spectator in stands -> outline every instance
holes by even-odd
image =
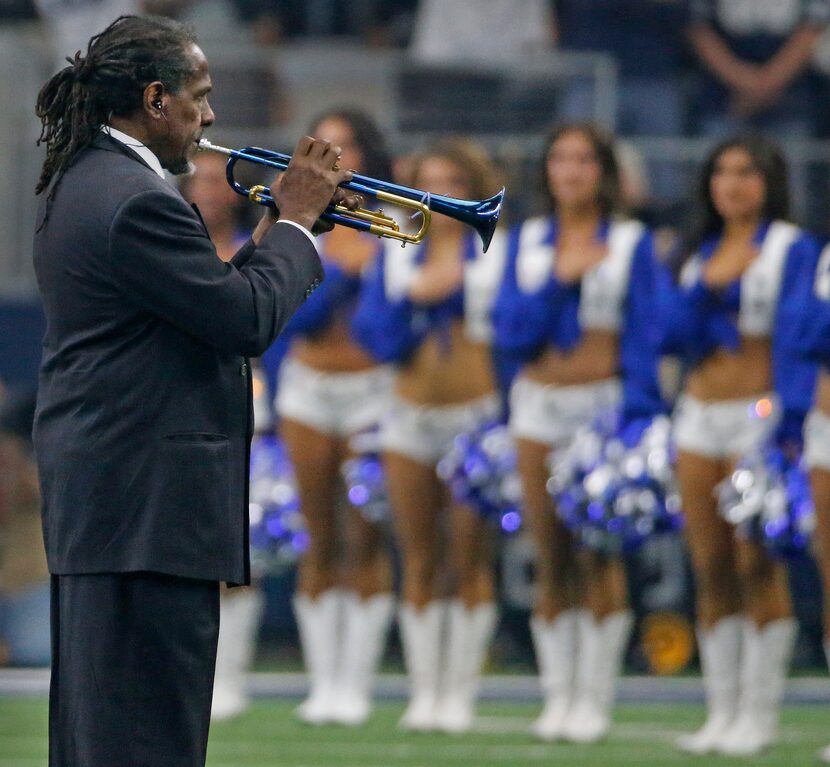
[[[85,50],[91,32],[101,30],[118,17],[127,14],[139,14],[149,12],[173,16],[193,0],[34,0],[40,15],[52,35],[52,50],[56,58],[55,68],[62,68],[67,51],[72,56],[76,51]]]
[[[685,79],[687,53],[683,32],[687,17],[686,3],[682,0],[556,0],[556,20],[560,50],[611,54],[616,61],[618,69],[615,130],[622,136],[679,136],[685,134],[687,118]],[[580,79],[565,88],[559,115],[566,119],[596,119],[595,82]],[[649,170],[654,199],[667,203],[676,202],[682,194],[683,186],[677,166],[671,161],[652,162]]]
[[[374,265],[361,295],[354,323],[355,336],[379,361],[396,363],[392,403],[381,423],[380,439],[388,491],[402,558],[402,601],[399,622],[410,685],[409,703],[399,725],[406,730],[462,732],[470,728],[481,669],[496,623],[495,588],[487,524],[477,513],[452,502],[447,488],[436,475],[436,466],[457,436],[497,417],[500,409],[490,352],[490,308],[501,276],[504,240],[498,231],[485,255],[477,235],[454,219],[434,214],[427,239],[420,246],[403,249],[391,242]],[[411,159],[409,184],[426,191],[468,199],[485,199],[499,188],[488,155],[475,144],[457,139],[435,144]]]
[[[370,44],[403,44],[407,39],[412,16],[418,0],[353,0],[347,4],[334,0],[230,0],[239,19],[253,27],[258,41],[262,43],[275,43],[284,38],[309,37],[348,37],[365,41]]]
[[[652,328],[654,306],[652,238],[643,223],[619,217],[620,179],[611,137],[589,123],[557,125],[545,138],[542,162],[549,214],[527,219],[511,235],[504,280],[494,309],[495,347],[522,364],[510,392],[510,427],[517,444],[517,463],[523,491],[523,515],[535,543],[536,594],[531,629],[545,700],[544,709],[533,725],[533,733],[544,740],[564,739],[585,743],[601,740],[609,731],[616,686],[633,624],[623,561],[616,553],[582,550],[557,514],[548,489],[550,450],[569,446],[581,429],[602,413],[619,411],[624,429],[661,411]]]
[[[31,436],[36,396],[32,394],[9,396],[0,409],[0,661],[16,665],[48,665],[50,660],[49,602],[50,598],[49,578],[42,538],[37,471],[33,457]]]
[[[799,357],[796,347],[798,321],[809,298],[818,247],[811,236],[787,221],[789,214],[787,172],[781,149],[761,137],[739,137],[726,140],[712,151],[701,170],[696,214],[672,275],[664,269],[658,291],[663,352],[681,357],[689,371],[675,411],[674,432],[677,448],[677,475],[696,586],[699,648],[709,715],[702,729],[678,739],[680,749],[698,754],[756,755],[776,741],[780,703],[797,629],[783,563],[773,559],[762,543],[742,535],[718,513],[717,487],[743,456],[764,448],[773,439],[780,443],[800,441],[802,420],[811,403],[816,368]]]
[[[360,453],[386,408],[391,380],[389,369],[378,363],[350,337],[352,320],[362,283],[362,274],[382,246],[378,238],[340,225],[319,240],[325,274],[322,285],[299,310],[286,330],[293,340],[280,370],[275,408],[280,418],[279,427],[295,472],[301,508],[310,537],[308,548],[300,562],[294,605],[305,662],[310,678],[310,694],[295,712],[302,721],[315,724],[334,721],[346,725],[362,724],[369,715],[375,670],[383,654],[394,607],[391,566],[382,527],[367,518],[345,498],[341,472],[343,461]],[[350,109],[336,109],[315,119],[308,134],[342,147],[341,165],[377,179],[391,178],[390,162],[380,130],[366,114]]]
[[[810,68],[815,48],[823,29],[830,20],[830,2],[826,0],[785,0],[772,4],[756,0],[692,0],[689,39],[703,70],[702,92],[695,110],[702,135],[722,137],[739,129],[752,128],[762,129],[780,138],[804,138],[815,134],[815,104],[821,94],[816,77]]]
[[[721,139],[742,130],[761,130],[781,142],[788,153],[788,142],[813,138],[819,136],[819,121],[825,114],[826,82],[812,67],[815,50],[823,30],[830,21],[830,0],[785,0],[770,3],[763,0],[692,0],[689,35],[692,47],[702,67],[700,91],[694,107],[698,134]],[[807,220],[825,228],[826,214],[823,204],[814,201],[825,196],[826,174],[809,169],[806,159],[793,154],[789,156],[793,208]]]
[[[419,63],[432,64],[465,64],[486,62],[492,66],[502,63],[517,64],[527,55],[552,48],[554,37],[553,18],[548,0],[421,0],[418,5],[409,52],[410,57]]]
[[[30,21],[38,18],[38,12],[34,0],[2,0],[0,3],[0,26],[6,25],[11,23],[25,21]]]

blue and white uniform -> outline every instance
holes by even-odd
[[[300,720],[312,724],[331,722],[352,726],[363,723],[370,714],[373,678],[385,645],[385,639],[394,608],[394,595],[381,590],[365,597],[338,580],[339,563],[325,562],[334,586],[326,588],[315,596],[300,590],[292,600],[309,680],[309,694],[295,711]],[[349,439],[349,447],[355,452],[363,452],[367,446],[361,436],[375,428],[388,406],[391,387],[391,369],[383,364],[352,372],[334,372],[316,369],[298,360],[289,352],[281,367],[275,407],[280,416],[303,424],[331,438]],[[327,331],[335,323],[350,327],[363,282],[363,274],[348,274],[325,254],[330,238],[323,236],[320,241],[325,280],[300,308],[287,328],[287,333],[312,340]],[[318,507],[302,508],[307,499],[301,491],[299,500],[304,515],[320,514]],[[318,481],[333,490],[337,476],[315,476]],[[323,546],[337,546],[337,533],[329,530]],[[311,544],[322,519],[315,519],[309,526]],[[329,500],[336,508],[337,498],[332,496]]]
[[[329,372],[314,369],[294,359],[289,352],[282,363],[275,406],[280,416],[297,421],[326,434],[345,437],[370,428],[377,424],[388,403],[391,380],[390,370],[385,365],[355,372]],[[353,313],[362,287],[362,276],[346,273],[331,260],[325,258],[325,238],[322,238],[322,252],[325,278],[318,289],[313,292],[293,317],[286,330],[286,334],[312,338],[324,330],[339,316],[348,316]]]
[[[401,248],[393,242],[384,248],[365,283],[353,322],[353,330],[356,340],[381,362],[403,365],[427,338],[434,337],[441,343],[450,344],[450,326],[455,321],[463,319],[466,337],[474,342],[489,343],[492,336],[490,312],[501,277],[504,261],[504,236],[498,231],[485,254],[476,235],[465,236],[463,245],[465,262],[463,286],[440,303],[427,305],[414,302],[409,296],[410,287],[426,258],[429,240],[418,247]],[[435,463],[444,455],[456,434],[474,429],[485,420],[497,417],[499,410],[498,397],[489,395],[472,401],[450,406],[417,405],[394,396],[388,413],[381,423],[381,444],[386,449],[401,453],[425,464]]]
[[[517,436],[553,446],[566,442],[601,409],[622,405],[624,422],[650,417],[664,409],[657,382],[656,337],[654,333],[654,260],[651,236],[643,224],[634,220],[602,221],[597,238],[607,245],[607,255],[577,282],[563,283],[555,275],[558,226],[556,217],[532,218],[511,231],[504,279],[494,310],[495,346],[500,352],[520,364],[532,361],[550,347],[566,352],[577,347],[585,331],[601,330],[618,334],[620,340],[618,377],[573,386],[545,385],[518,375],[511,388],[511,431]]]
[[[809,300],[804,302],[802,318],[798,328],[798,349],[805,357],[818,365],[825,371],[830,370],[830,244],[824,248],[819,259],[813,282],[813,291]],[[809,413],[804,424],[804,462],[807,468],[820,468],[830,472],[830,416],[817,408],[813,408]],[[805,274],[804,281],[810,281],[810,274]]]
[[[510,430],[514,436],[554,448],[564,448],[571,444],[581,428],[589,425],[600,412],[622,411],[622,426],[650,417],[663,410],[656,377],[656,339],[653,335],[654,268],[651,236],[643,224],[632,220],[604,220],[599,223],[596,239],[607,247],[604,257],[576,281],[563,283],[556,275],[559,224],[555,217],[529,219],[511,232],[505,276],[494,310],[495,345],[500,352],[522,366],[551,350],[567,353],[578,348],[585,333],[604,332],[618,337],[616,373],[607,379],[566,386],[541,383],[519,373],[510,392]],[[531,620],[531,631],[546,703],[531,729],[541,739],[565,738],[577,742],[593,742],[603,737],[609,728],[614,689],[633,622],[633,614],[625,608],[601,616],[570,606],[549,620],[535,613]],[[559,546],[536,535],[537,556],[559,570],[566,562],[552,552]],[[542,510],[527,508],[528,514],[537,514]],[[522,482],[533,481],[530,476],[522,476]]]
[[[661,352],[680,356],[688,367],[693,367],[720,348],[737,352],[743,337],[770,338],[772,347],[773,391],[759,397],[705,403],[687,394],[680,397],[675,414],[675,437],[679,448],[714,458],[736,456],[763,444],[777,430],[782,438],[799,440],[804,416],[811,405],[817,368],[798,354],[796,326],[809,296],[812,273],[816,264],[817,246],[812,237],[792,224],[776,221],[762,223],[754,237],[759,254],[739,279],[722,289],[712,290],[703,281],[703,266],[718,248],[719,237],[706,239],[684,265],[676,283],[666,269],[662,270],[660,284]]]

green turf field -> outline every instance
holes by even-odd
[[[671,746],[674,736],[700,722],[704,709],[686,704],[620,705],[612,737],[598,746],[549,745],[535,741],[525,733],[537,706],[507,703],[483,705],[474,733],[462,736],[434,735],[405,735],[394,729],[402,704],[382,704],[369,725],[356,730],[333,727],[308,728],[295,723],[291,715],[292,702],[263,700],[238,720],[212,726],[208,755],[208,767],[475,767],[561,764],[588,767],[680,765],[731,765],[752,764],[788,767],[817,764],[815,752],[830,741],[830,710],[820,706],[792,706],[784,712],[784,737],[779,745],[758,759],[696,758],[682,755]],[[46,767],[46,703],[42,700],[4,698],[0,700],[0,767]]]
[[[681,755],[670,745],[675,735],[696,725],[702,719],[702,707],[685,704],[657,705],[620,705],[612,736],[602,745],[585,747],[562,744],[548,745],[535,741],[525,733],[537,706],[516,703],[482,705],[475,732],[464,736],[403,735],[394,728],[403,705],[382,704],[369,725],[355,730],[334,727],[310,728],[297,725],[290,714],[293,704],[283,701],[265,701],[257,703],[246,715],[237,720],[212,726],[208,763],[209,767],[469,767],[536,765],[574,765],[578,767],[685,765],[703,766],[744,764],[795,767],[816,764],[815,752],[830,741],[830,709],[819,706],[791,706],[785,712],[781,744],[760,758],[745,760],[720,757],[693,758]],[[0,767],[46,767],[46,704],[44,700],[0,698]]]

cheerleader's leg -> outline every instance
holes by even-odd
[[[577,632],[582,610],[570,609],[560,613],[550,621],[538,616],[533,616],[530,623],[531,631],[544,699],[544,709],[532,726],[532,733],[541,739],[551,741],[563,736],[565,723],[572,704],[575,675],[575,661],[577,657]]]
[[[355,508],[348,514],[347,531],[349,566],[346,580],[349,589],[344,604],[344,626],[342,658],[334,720],[349,727],[364,723],[371,712],[371,700],[376,671],[384,652],[395,605],[392,584],[391,566],[383,533],[379,525],[366,520]]]
[[[452,509],[452,533],[450,537],[454,563],[455,597],[450,604],[448,616],[448,631],[442,688],[437,718],[439,728],[448,733],[462,733],[468,731],[473,721],[475,702],[480,684],[482,670],[496,626],[498,616],[495,602],[492,557],[492,533],[486,521],[471,509],[455,505]]]
[[[363,600],[357,592],[352,591],[347,593],[344,603],[344,641],[342,651],[342,660],[336,696],[337,700],[332,718],[338,723],[349,726],[356,726],[366,722],[371,712],[371,699],[375,674],[383,654],[395,604],[392,593],[378,593]]]
[[[536,601],[531,622],[531,629],[544,699],[543,709],[530,730],[541,739],[552,740],[561,736],[564,722],[573,700],[574,671],[577,661],[577,644],[575,640],[577,613],[577,570],[572,537],[556,514],[553,502],[547,490],[549,445],[517,437],[517,464],[523,490],[523,513],[535,545]]]
[[[448,604],[439,593],[438,585],[444,546],[441,514],[446,502],[445,489],[438,478],[433,464],[425,463],[398,452],[384,453],[387,484],[402,560],[402,604],[399,611],[399,625],[410,686],[409,704],[399,724],[402,729],[425,731],[436,729],[445,621]]]
[[[220,621],[211,720],[218,721],[233,717],[248,709],[249,699],[246,687],[246,674],[250,667],[256,648],[256,638],[264,606],[264,597],[259,587],[255,586],[231,589],[223,588],[220,597]]]
[[[677,740],[678,747],[686,752],[700,755],[710,753],[714,750],[734,720],[737,711],[741,661],[741,650],[744,620],[740,615],[733,615],[721,619],[711,628],[698,627],[698,645],[708,712],[708,717],[703,727],[694,733],[682,735]]]
[[[700,657],[707,705],[707,720],[697,732],[681,736],[675,744],[681,749],[698,755],[712,752],[735,718],[739,691],[739,674],[743,618],[734,541],[734,528],[718,514],[715,486],[727,475],[729,467],[724,461],[680,448],[677,461],[677,474],[684,515],[684,531],[691,556],[695,585]]]
[[[433,600],[420,609],[411,603],[404,603],[399,610],[399,625],[410,688],[409,701],[406,709],[399,722],[399,727],[404,730],[424,732],[438,729],[438,707],[440,683],[442,638],[449,603],[444,600]]]
[[[827,450],[826,431],[822,430],[816,435],[811,434],[810,427],[811,423],[817,420],[813,416],[812,421],[808,419],[805,429],[805,456],[811,468],[810,475],[810,484],[816,509],[816,522],[815,541],[816,560],[821,576],[824,598],[824,653],[827,659],[827,664],[830,669],[830,457]],[[830,745],[818,755],[822,761],[830,764]],[[825,418],[820,418],[817,426],[826,424]]]
[[[280,433],[285,442],[294,469],[300,503],[309,535],[309,546],[298,566],[298,586],[294,607],[304,659],[309,676],[309,696],[296,710],[297,717],[306,723],[321,724],[331,720],[336,696],[336,683],[341,662],[343,592],[339,589],[340,580],[337,507],[340,484],[339,468],[343,447],[342,440],[285,416],[280,423]]]
[[[625,569],[621,559],[594,553],[587,553],[581,556],[586,585],[586,609],[578,613],[578,657],[573,704],[563,726],[563,737],[574,742],[591,743],[604,739],[610,729],[611,711],[615,697],[617,682],[620,674],[634,621],[633,614],[627,607],[627,590]]]
[[[309,695],[295,711],[296,717],[308,724],[323,724],[332,720],[334,706],[339,665],[339,654],[338,649],[341,633],[344,593],[338,589],[329,589],[315,598],[299,593],[295,596],[293,604],[306,668],[309,676]]]
[[[746,597],[747,619],[744,624],[744,639],[738,710],[734,721],[718,743],[720,753],[737,756],[751,756],[760,753],[777,740],[780,707],[797,632],[797,622],[793,619],[785,568],[780,562],[773,561],[760,544],[741,540],[738,544],[738,560]]]

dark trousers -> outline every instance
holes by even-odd
[[[126,573],[52,576],[52,668],[49,721],[49,767],[203,767],[205,763],[219,622],[219,583],[148,573]]]

